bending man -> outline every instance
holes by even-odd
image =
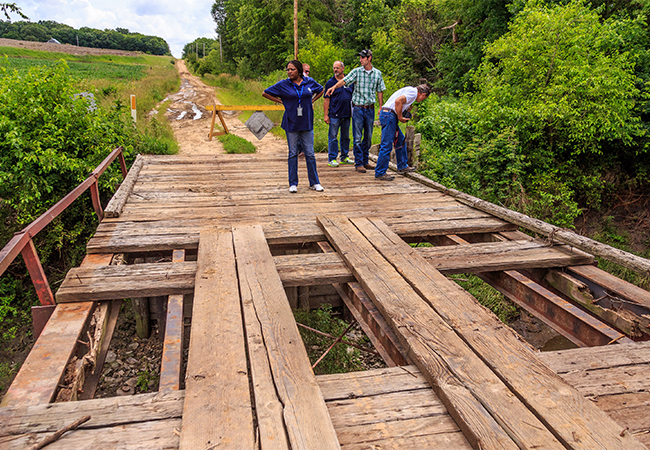
[[[382,127],[380,148],[375,171],[375,178],[384,181],[392,181],[394,177],[386,173],[388,166],[394,142],[395,144],[395,150],[398,173],[413,172],[414,168],[408,165],[408,158],[404,136],[398,125],[409,121],[411,116],[405,118],[404,114],[411,109],[414,102],[420,102],[426,99],[430,94],[430,87],[422,83],[417,88],[408,86],[398,90],[392,95],[380,110],[379,119]]]

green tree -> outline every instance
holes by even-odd
[[[10,20],[10,13],[13,13],[18,15],[22,18],[26,20],[30,19],[23,13],[22,12],[21,8],[16,5],[16,3],[0,3],[0,9],[7,19]]]
[[[600,153],[604,142],[616,139],[631,145],[634,138],[644,134],[638,119],[634,114],[635,101],[638,91],[635,85],[634,58],[627,52],[620,50],[625,38],[612,22],[601,23],[598,14],[584,5],[583,0],[575,0],[564,6],[527,6],[511,23],[509,32],[486,47],[485,59],[473,77],[477,92],[473,99],[474,106],[483,112],[483,118],[478,125],[485,132],[507,126],[516,126],[520,131],[520,138],[531,154],[538,149],[549,155],[570,157],[585,153]]]

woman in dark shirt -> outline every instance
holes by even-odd
[[[286,68],[288,77],[265,90],[262,95],[269,100],[283,104],[285,110],[281,126],[286,132],[289,150],[288,161],[289,191],[293,193],[297,192],[298,178],[298,142],[300,141],[305,157],[310,187],[319,192],[323,190],[318,177],[313,145],[314,141],[313,126],[313,110],[312,103],[318,99],[323,93],[323,87],[310,77],[303,78],[303,66],[298,60],[288,62]]]

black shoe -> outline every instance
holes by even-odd
[[[403,169],[397,170],[397,173],[402,174],[406,173],[415,172],[415,167],[409,166],[407,166],[407,167]]]
[[[377,180],[386,181],[390,181],[394,180],[394,176],[392,176],[388,174],[384,174],[376,178]]]

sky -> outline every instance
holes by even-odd
[[[182,47],[200,37],[216,38],[215,25],[209,12],[215,0],[12,0],[33,23],[42,20],[51,20],[77,28],[88,27],[102,30],[106,29],[125,28],[132,32],[162,37],[169,44],[172,54],[179,59],[182,55]],[[12,13],[12,21],[22,20]]]

